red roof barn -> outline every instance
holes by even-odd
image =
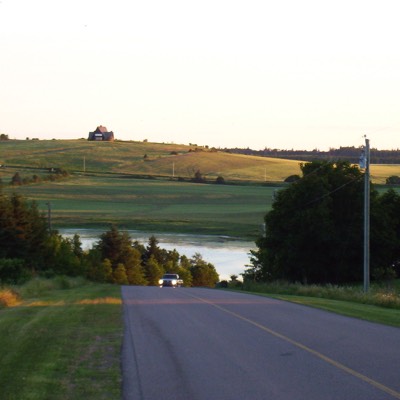
[[[114,141],[114,134],[112,131],[108,132],[106,127],[105,127],[101,125],[97,127],[95,131],[91,132],[89,132],[89,135],[88,140],[93,141]]]

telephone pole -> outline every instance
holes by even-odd
[[[51,204],[52,203],[48,202],[46,204],[48,207],[48,230],[51,235],[52,232],[51,215]]]
[[[365,293],[369,291],[370,279],[370,150],[369,139],[368,140],[365,135],[364,164],[365,172],[364,175],[364,241],[364,291]]]

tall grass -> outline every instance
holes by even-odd
[[[25,284],[16,289],[22,298],[29,298],[42,296],[50,293],[57,290],[63,290],[81,287],[88,284],[87,283],[84,278],[80,277],[73,278],[64,276],[58,276],[52,279],[40,278],[40,277],[33,279],[29,281]]]

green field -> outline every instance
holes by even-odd
[[[47,202],[51,203],[51,219],[53,228],[68,227],[107,227],[113,222],[122,228],[161,232],[194,232],[208,234],[228,235],[244,238],[251,238],[260,234],[260,228],[265,214],[271,205],[274,192],[277,188],[264,186],[210,185],[160,180],[128,179],[112,177],[89,177],[79,176],[60,181],[4,188],[5,192],[15,192],[37,201],[42,212],[47,212]]]

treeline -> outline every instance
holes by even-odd
[[[285,150],[266,148],[263,150],[253,150],[249,148],[226,148],[222,150],[231,153],[267,157],[308,161],[310,162],[319,160],[330,161],[347,161],[354,164],[358,163],[363,147],[356,147],[341,147],[337,149],[332,148],[327,151],[319,151],[317,148],[311,151],[303,150]],[[374,148],[370,150],[370,159],[372,164],[400,164],[400,149],[392,150],[379,150]]]
[[[178,273],[183,280],[185,286],[215,286],[219,278],[214,266],[204,260],[200,254],[196,254],[191,258],[179,254],[176,250],[168,251],[159,247],[157,239],[152,235],[146,246],[132,240],[126,232],[121,232],[114,226],[100,236],[98,241],[87,251],[83,251],[79,235],[67,239],[55,231],[50,231],[45,217],[39,210],[35,202],[30,202],[18,195],[9,196],[0,195],[0,284],[20,284],[36,276],[52,277],[57,275],[82,276],[95,281],[120,284],[143,285],[157,285],[158,281],[165,272]]]
[[[36,183],[51,181],[51,182],[56,181],[69,177],[69,173],[65,170],[61,168],[49,168],[49,173],[44,175],[40,175],[34,174],[30,176],[24,176],[19,173],[21,172],[16,172],[11,178],[9,182],[4,182],[0,176],[0,186],[7,184],[14,186],[18,186]]]

